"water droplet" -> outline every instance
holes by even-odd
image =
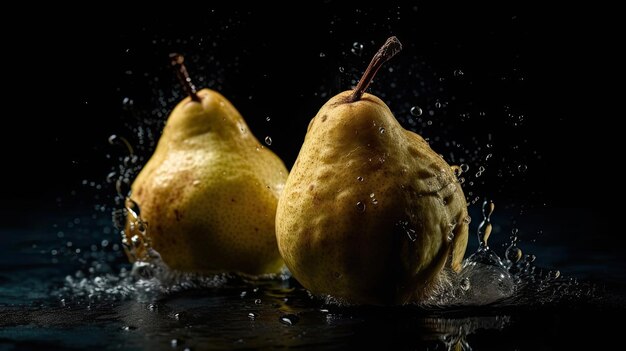
[[[340,66],[339,68],[339,72],[342,73],[346,72],[345,71],[344,67]]]
[[[435,104],[435,107],[439,109],[440,107],[441,109],[442,105],[438,100]]]
[[[270,136],[266,136],[265,141],[265,142],[269,147],[272,143],[272,138]]]
[[[480,166],[479,168],[479,172],[481,173],[485,171],[485,170],[484,166]]]
[[[525,172],[527,170],[527,166],[524,164],[520,164],[518,167],[518,171],[521,172]]]
[[[108,140],[109,144],[114,145],[122,145],[126,147],[130,156],[134,155],[134,151],[131,145],[126,138],[113,134],[108,138]]]
[[[356,179],[361,182],[365,180],[364,179],[362,176],[358,176]]]
[[[354,42],[351,49],[351,52],[356,55],[360,56],[362,52],[364,47],[363,44],[356,42]]]
[[[132,106],[134,103],[135,102],[131,99],[127,97],[125,97],[122,102],[122,104],[128,106]]]
[[[299,317],[293,314],[287,314],[280,317],[279,320],[282,324],[289,325],[291,325],[290,326],[295,324],[299,321]]]
[[[464,72],[462,70],[458,69],[454,71],[454,76],[459,77],[464,75]]]
[[[139,247],[141,243],[141,240],[138,235],[134,235],[131,237],[131,241],[134,247]]]
[[[556,279],[560,277],[560,272],[559,270],[555,270],[553,271],[549,271],[548,274],[548,278],[551,279]]]
[[[415,230],[409,227],[409,223],[410,222],[401,220],[396,223],[396,225],[401,227],[404,231],[411,242],[415,242],[417,239]]]
[[[381,134],[384,134],[385,132],[385,128],[381,127],[380,128],[379,130]]]
[[[492,156],[492,154],[490,153],[486,155],[485,160],[486,161],[488,161]]]
[[[427,123],[427,125],[431,126],[433,124],[432,120],[428,120]]]
[[[259,315],[256,313],[251,312],[248,314],[248,318],[251,320],[256,320],[256,319]]]
[[[325,53],[321,52],[320,51],[319,57],[321,58],[323,58],[327,55]]]
[[[106,182],[109,183],[113,183],[117,174],[116,172],[111,172],[107,175],[106,180]]]
[[[468,171],[469,169],[469,165],[465,164],[461,164],[460,167],[461,171],[464,173]]]
[[[246,296],[247,295],[247,291],[243,291],[240,293],[240,297],[242,298]]]
[[[262,303],[261,299],[255,299],[254,303],[257,304],[261,304]]]
[[[452,231],[447,235],[447,239],[449,242],[453,241],[454,237],[455,237],[455,233]]]
[[[268,116],[266,118],[267,123],[268,122],[272,119]]]
[[[455,165],[454,164],[451,168],[453,172],[454,176],[458,178],[462,173],[462,172],[459,166]]]
[[[460,283],[460,288],[464,291],[468,291],[470,288],[471,287],[469,278],[463,278]]]
[[[365,212],[365,204],[362,202],[360,201],[356,203],[356,208],[361,212]]]
[[[170,343],[171,347],[175,348],[176,347],[178,346],[178,342],[179,343],[177,339],[171,339]]]
[[[488,248],[488,239],[491,233],[492,229],[491,219],[490,218],[495,208],[495,204],[491,201],[485,200],[483,203],[482,208],[483,220],[480,224],[477,232],[480,245],[480,248]]]
[[[155,304],[149,304],[148,306],[148,310],[152,311],[156,311],[158,308],[159,307]]]
[[[117,194],[120,198],[126,198],[128,197],[131,191],[131,186],[130,186],[128,178],[120,178],[116,181],[115,186]]]
[[[412,106],[410,110],[410,114],[417,117],[421,116],[423,112],[421,108],[418,106]]]
[[[516,263],[521,259],[522,255],[522,252],[514,243],[509,246],[505,252],[505,258],[508,260],[512,263]]]

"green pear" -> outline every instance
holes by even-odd
[[[277,248],[275,232],[275,215],[278,199],[284,186],[288,173],[282,161],[271,151],[259,143],[240,114],[226,98],[216,91],[204,89],[196,93],[183,65],[181,56],[173,56],[173,65],[179,67],[181,80],[189,95],[176,106],[169,117],[154,153],[132,184],[131,198],[141,209],[140,215],[131,209],[125,232],[125,244],[131,260],[145,259],[148,246],[157,251],[168,266],[176,271],[205,273],[236,272],[253,275],[277,272],[284,266]]]
[[[452,168],[418,135],[401,127],[386,104],[376,96],[364,93],[379,67],[402,48],[400,42],[392,36],[376,55],[355,90],[342,92],[330,99],[310,122],[304,142],[279,201],[276,218],[276,230],[279,249],[287,266],[297,280],[313,293],[330,295],[348,303],[386,305],[404,304],[424,299],[436,284],[442,270],[459,271],[466,247],[469,218],[464,194]]]

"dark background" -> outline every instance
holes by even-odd
[[[608,33],[595,33],[591,19],[592,4],[576,15],[570,5],[509,1],[490,4],[420,1],[398,7],[388,0],[374,6],[327,0],[314,5],[296,3],[274,8],[267,5],[246,9],[236,4],[152,4],[136,10],[127,5],[93,9],[80,5],[13,4],[4,9],[0,29],[4,80],[0,200],[0,318],[0,344],[47,349],[74,348],[79,345],[171,348],[172,338],[206,347],[206,337],[217,334],[227,347],[241,335],[260,332],[288,344],[308,331],[309,341],[364,345],[375,341],[420,343],[422,312],[409,310],[350,311],[334,322],[306,311],[294,329],[278,323],[273,301],[284,304],[283,295],[271,290],[260,306],[254,300],[259,294],[241,298],[241,287],[177,294],[154,313],[135,298],[88,309],[57,307],[58,297],[48,289],[69,274],[78,278],[95,264],[116,277],[128,261],[116,247],[119,239],[108,217],[115,207],[113,184],[106,180],[110,171],[118,171],[126,150],[106,141],[112,133],[123,136],[133,143],[141,165],[147,160],[169,111],[182,95],[168,64],[167,55],[173,51],[184,53],[196,86],[218,89],[240,110],[259,140],[272,136],[272,148],[290,168],[297,155],[310,119],[330,96],[350,88],[380,44],[390,35],[398,35],[405,49],[382,70],[370,89],[386,101],[402,125],[429,138],[434,149],[452,163],[469,165],[464,188],[470,202],[489,197],[496,201],[493,240],[506,241],[511,228],[520,228],[522,252],[536,255],[539,268],[560,269],[564,281],[572,277],[599,283],[599,297],[592,306],[576,299],[573,304],[523,304],[493,311],[465,307],[438,322],[469,334],[471,346],[489,349],[564,349],[570,344],[591,341],[597,345],[613,341],[613,318],[623,316],[626,266],[623,235],[611,208],[620,203],[621,173],[601,158],[613,158],[621,139],[609,139],[611,121],[620,114],[600,112],[611,100],[594,93],[603,86],[591,83],[589,77],[601,75],[609,59],[598,49]],[[472,321],[464,316],[512,315],[513,324],[501,330],[468,331]],[[168,306],[197,317],[181,331]],[[261,310],[263,329],[250,328],[246,309]],[[292,305],[311,309],[309,294],[288,295]],[[473,233],[480,219],[478,203],[471,206]],[[119,332],[134,314],[139,330]],[[412,105],[424,110],[422,117],[410,116]],[[363,44],[363,52],[351,53],[355,42]],[[487,170],[479,177],[474,176],[480,165]],[[600,148],[603,138],[612,148]],[[32,310],[21,307],[32,300]],[[500,255],[505,249],[493,244]]]
[[[329,0],[316,5],[273,8],[186,8],[148,9],[82,10],[80,16],[56,7],[53,13],[25,18],[24,28],[5,28],[5,70],[11,86],[4,102],[18,108],[4,117],[12,121],[3,128],[2,144],[4,184],[1,188],[3,225],[22,225],[40,213],[55,214],[79,207],[89,210],[94,203],[109,203],[114,188],[105,181],[107,173],[116,168],[123,150],[106,142],[111,133],[128,138],[144,161],[152,151],[151,139],[139,140],[138,127],[157,133],[181,92],[168,65],[167,54],[173,51],[184,53],[197,86],[219,89],[239,109],[260,141],[268,134],[273,140],[272,149],[291,167],[303,139],[309,120],[330,96],[350,88],[380,44],[390,35],[399,36],[405,50],[381,71],[371,90],[384,99],[403,125],[429,138],[434,149],[451,161],[470,164],[465,192],[469,199],[491,197],[515,220],[524,221],[526,214],[548,217],[557,212],[565,227],[577,226],[589,231],[596,245],[613,247],[599,238],[612,238],[602,209],[601,175],[594,166],[596,125],[604,123],[599,115],[593,125],[580,107],[585,101],[581,86],[585,70],[579,39],[580,24],[564,10],[555,13],[525,4],[461,6],[447,2],[418,3],[414,6],[367,5],[352,6]],[[419,118],[409,115],[411,106],[420,106],[425,113]],[[364,45],[361,55],[351,53],[355,41]],[[487,167],[481,178],[473,179],[480,165]],[[489,162],[483,161],[488,153],[494,153]],[[451,141],[463,144],[457,148]]]

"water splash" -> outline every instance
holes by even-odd
[[[135,262],[130,270],[122,268],[118,274],[111,273],[86,277],[79,273],[66,276],[63,287],[54,293],[62,301],[73,301],[79,303],[85,302],[89,304],[106,301],[118,301],[130,299],[145,302],[152,302],[165,295],[187,290],[213,288],[223,286],[230,280],[234,279],[234,276],[226,274],[219,274],[208,276],[178,273],[169,269],[156,255],[152,262]]]
[[[140,208],[138,204],[127,195],[125,203],[126,224],[125,228],[120,231],[122,238],[121,240],[126,253],[131,261],[131,262],[144,261],[148,262],[160,257],[157,252],[151,248],[151,241],[147,233],[148,231],[148,223],[141,218],[140,213]]]
[[[142,219],[140,207],[132,198],[130,183],[140,166],[140,161],[131,143],[124,137],[113,135],[109,138],[109,144],[123,146],[128,153],[120,159],[119,167],[109,172],[106,178],[107,183],[115,184],[118,204],[121,208],[114,213],[114,220],[121,235],[124,249],[134,265],[128,270],[122,269],[119,274],[101,274],[89,277],[79,276],[66,276],[65,291],[76,297],[84,296],[90,299],[131,298],[146,299],[155,298],[162,294],[192,288],[214,287],[221,286],[233,276],[226,274],[203,276],[172,271],[163,261],[157,251],[152,248],[149,236],[149,223]],[[586,296],[593,293],[577,281],[563,278],[559,271],[545,271],[535,267],[533,255],[522,255],[516,231],[502,258],[488,246],[488,241],[492,231],[491,216],[495,207],[493,202],[486,201],[483,205],[483,220],[478,229],[479,249],[465,260],[459,274],[445,270],[432,296],[421,305],[447,308],[456,305],[481,305],[547,302],[570,296]],[[460,166],[454,166],[453,170],[461,184],[466,180],[460,176],[469,171],[468,160],[459,159]],[[370,200],[356,202],[356,210],[365,212],[367,202],[374,206],[379,203],[374,194],[370,194]],[[400,221],[399,226],[411,241],[416,241],[415,232]],[[417,118],[422,115],[422,109],[414,105],[409,113]],[[290,273],[285,272],[269,279],[286,279]],[[481,175],[485,170],[484,166],[472,165],[476,167]],[[328,296],[326,302],[331,304],[339,301]],[[517,167],[520,173],[527,171],[524,164]],[[445,106],[438,100],[435,105],[439,109]],[[265,143],[271,146],[272,138],[266,137]],[[138,134],[140,143],[137,147],[141,150],[142,137]],[[363,177],[359,176],[356,180],[363,183]],[[379,132],[385,134],[385,129],[381,126]],[[485,161],[492,157],[490,152]]]
[[[536,267],[534,263],[536,257],[532,255],[522,255],[522,251],[517,246],[518,242],[517,229],[512,230],[511,242],[505,252],[505,258],[501,259],[496,252],[489,247],[489,240],[493,227],[491,221],[491,216],[495,208],[493,201],[484,201],[482,208],[483,220],[477,228],[477,237],[479,244],[477,251],[464,260],[461,271],[457,274],[449,270],[443,270],[439,281],[430,297],[419,304],[426,307],[446,308],[450,306],[521,305],[528,305],[554,303],[564,300],[577,299],[585,297],[592,298],[596,290],[593,285],[581,283],[574,279],[566,279],[562,277],[559,271],[545,271]]]

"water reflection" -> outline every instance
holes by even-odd
[[[472,350],[467,340],[467,336],[473,334],[478,330],[500,330],[510,323],[511,318],[507,315],[494,315],[496,316],[472,317],[454,319],[439,317],[427,317],[423,319],[423,330],[428,331],[422,334],[426,340],[431,340],[440,341],[446,346],[448,350]]]
[[[0,338],[8,336],[26,342],[40,342],[54,332],[56,338],[52,344],[59,348],[77,345],[84,347],[103,345],[108,349],[120,344],[132,349],[167,349],[175,341],[177,348],[203,349],[287,347],[340,348],[384,342],[391,346],[400,345],[435,350],[470,350],[471,342],[468,337],[485,330],[502,330],[510,324],[511,317],[507,315],[455,316],[456,312],[428,311],[415,307],[381,308],[332,307],[319,305],[300,288],[270,285],[253,286],[236,284],[213,289],[191,290],[169,294],[152,302],[131,300],[91,303],[84,301],[72,301],[63,306],[35,307],[20,311],[7,307],[0,307]],[[263,303],[254,303],[259,298]]]

